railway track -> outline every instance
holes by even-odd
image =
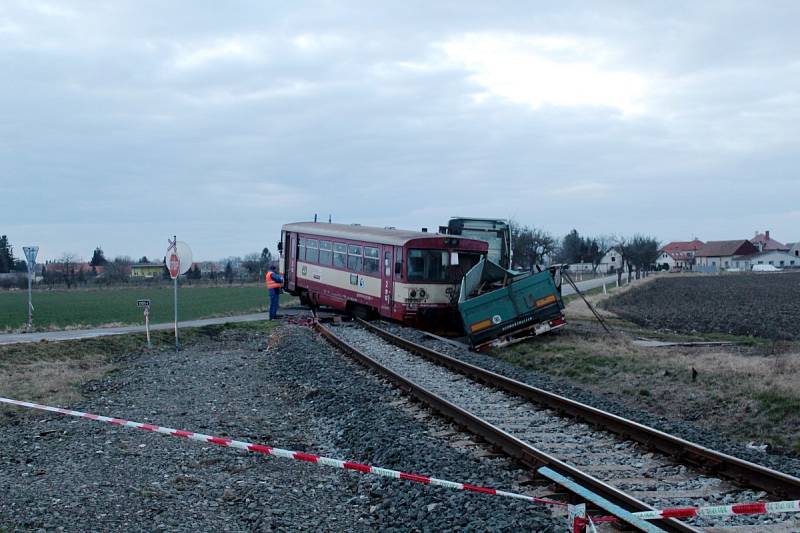
[[[740,515],[716,524],[700,517],[685,522],[673,519],[644,522],[629,513],[660,508],[690,506],[701,500],[712,506],[769,499],[800,499],[800,479],[703,447],[654,429],[489,371],[419,345],[366,322],[359,321],[327,327],[315,322],[316,329],[331,343],[381,374],[428,405],[533,469],[545,466],[559,475],[568,477],[602,498],[598,505],[608,510],[632,527],[647,531],[799,531],[800,523],[780,515],[748,517]]]

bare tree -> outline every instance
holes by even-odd
[[[130,278],[131,266],[133,263],[132,259],[128,256],[118,256],[113,261],[106,263],[105,274],[105,279],[107,283],[122,282],[127,282]]]
[[[597,244],[598,253],[592,257],[593,267],[593,271],[596,272],[602,260],[608,252],[615,244],[615,236],[602,234],[592,238],[592,241]]]
[[[249,278],[254,279],[258,279],[259,275],[261,271],[261,255],[257,253],[251,253],[244,256],[241,263],[242,268],[246,271]]]
[[[631,240],[629,254],[631,258],[631,263],[635,266],[637,279],[640,277],[642,272],[646,272],[652,269],[656,262],[658,257],[659,241],[653,237],[636,234]]]
[[[538,264],[543,263],[545,258],[553,254],[556,247],[556,240],[550,234],[543,230],[526,226],[521,226],[514,220],[510,221],[513,256],[513,266],[522,270],[531,270]]]
[[[76,277],[76,269],[78,268],[79,258],[75,253],[65,252],[58,261],[59,267],[61,271],[62,279],[69,289],[75,283]]]
[[[621,284],[623,274],[626,266],[628,267],[628,282],[630,282],[631,274],[630,251],[630,245],[628,239],[620,235],[615,235],[611,237],[612,247],[620,254],[620,267],[617,271],[617,283]]]
[[[614,247],[620,254],[622,264],[626,266],[628,271],[628,282],[630,282],[635,269],[637,280],[643,271],[649,271],[655,264],[658,257],[659,241],[654,237],[637,234],[630,238],[618,236],[613,238],[615,243]],[[621,281],[622,272],[618,272],[618,281]]]

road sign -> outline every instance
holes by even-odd
[[[138,299],[137,302],[137,307],[149,307],[151,304],[151,300],[149,299]]]
[[[29,272],[34,270],[34,268],[39,247],[37,246],[25,246],[23,248],[26,258]]]
[[[168,240],[169,245],[167,251],[167,267],[174,284],[174,329],[176,350],[180,349],[178,330],[178,276],[187,272],[192,266],[192,255],[190,247],[186,243],[177,241],[177,237],[173,235],[173,238]]]
[[[32,302],[32,282],[35,271],[36,258],[38,253],[39,247],[37,246],[24,246],[23,248],[26,258],[28,274],[28,319],[26,331],[32,331],[32,322],[33,318],[32,315],[34,308]]]
[[[188,244],[179,240],[176,244],[176,252],[178,256],[180,263],[180,274],[184,274],[188,272],[191,268],[193,263],[193,259],[192,252]]]
[[[174,281],[180,273],[180,269],[181,263],[179,257],[174,251],[169,257],[168,262],[168,269],[171,277]]]
[[[172,279],[176,279],[179,275],[187,273],[191,268],[193,264],[193,258],[191,249],[186,242],[169,240],[169,246],[167,250],[167,267],[170,273]]]

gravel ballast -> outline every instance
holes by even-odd
[[[563,519],[552,519],[548,510],[522,502],[430,487],[246,453],[89,421],[10,409],[0,410],[0,529],[84,531],[159,530],[177,531],[362,530],[440,531],[449,529],[563,531]],[[331,348],[305,327],[283,326],[267,337],[264,333],[224,332],[217,339],[177,352],[161,351],[121,360],[118,371],[85,387],[85,401],[70,408],[361,462],[458,481],[524,492],[528,473],[507,459],[482,455],[486,448],[463,442],[467,438]]]
[[[800,478],[800,460],[796,455],[776,452],[761,452],[747,448],[745,443],[737,442],[717,433],[688,422],[654,415],[645,411],[633,408],[611,395],[600,395],[537,371],[521,367],[486,354],[473,352],[433,338],[417,330],[381,321],[380,326],[396,334],[418,343],[467,362],[520,381],[564,396],[652,427],[718,451],[726,453]],[[703,413],[698,413],[696,419],[703,421]]]

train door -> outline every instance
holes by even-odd
[[[297,234],[293,232],[288,234],[287,232],[286,243],[284,243],[286,258],[287,256],[288,269],[286,270],[288,283],[287,287],[289,291],[293,291],[295,289],[296,281],[297,246]]]
[[[392,274],[393,270],[393,248],[390,246],[382,246],[381,291],[380,315],[384,316],[391,316],[393,309],[392,301],[393,297],[393,278]]]

